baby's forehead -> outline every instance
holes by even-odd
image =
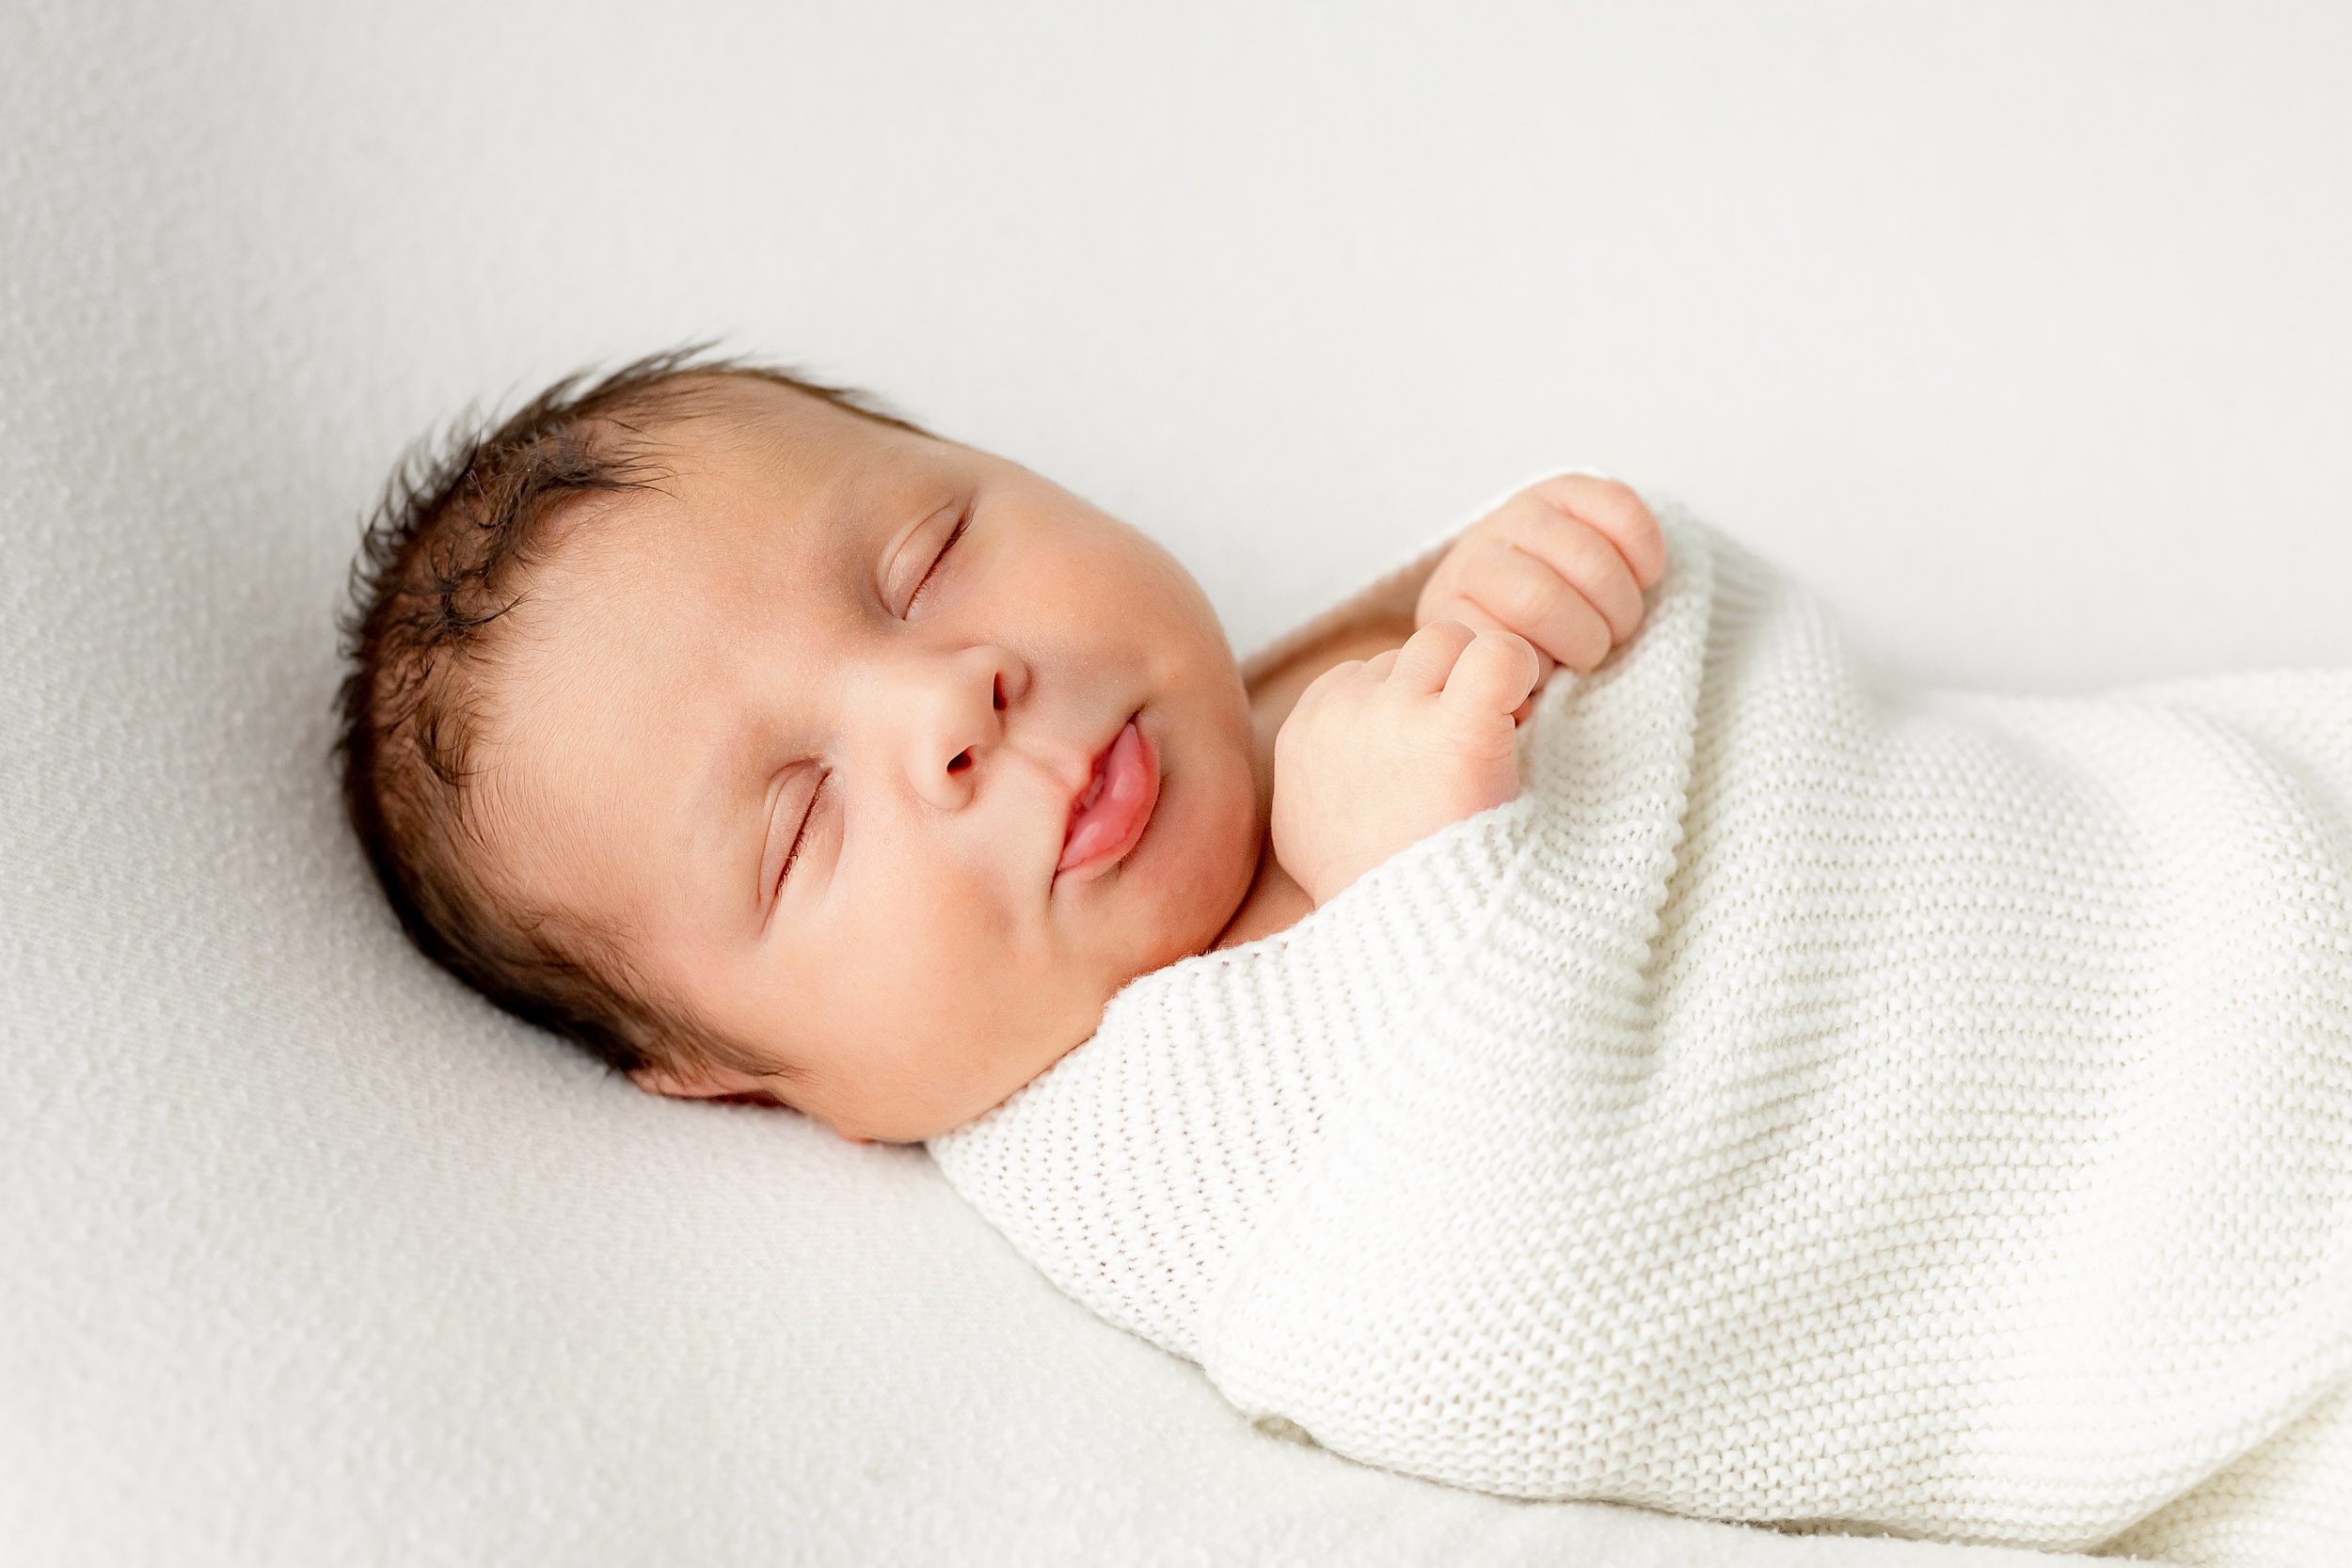
[[[723,374],[686,386],[660,408],[647,433],[685,454],[714,465],[751,463],[769,472],[797,471],[815,478],[850,465],[885,462],[909,434],[884,425],[800,388],[756,377]]]
[[[612,885],[613,850],[628,841],[636,806],[631,780],[662,744],[644,721],[642,696],[612,678],[636,661],[625,635],[615,635],[609,652],[570,663],[525,651],[485,688],[469,811],[479,852],[512,898],[568,919],[611,920],[620,911],[596,907],[607,895],[625,892]]]
[[[723,523],[748,505],[768,524],[841,514],[852,496],[900,487],[935,467],[951,444],[917,437],[880,425],[787,387],[756,384],[665,408],[661,417],[628,433],[635,443],[628,488],[592,492],[575,499],[544,526],[541,557],[548,560],[579,546],[590,556],[644,550],[675,541],[678,530]]]
[[[802,583],[813,610],[829,580],[864,569],[858,552],[868,535],[901,532],[909,508],[945,482],[942,461],[964,449],[922,436],[868,440],[902,435],[785,386],[723,388],[725,401],[685,404],[686,417],[645,427],[650,483],[581,494],[552,515],[517,583],[506,645],[494,661],[501,730],[521,739],[561,688],[564,706],[596,719],[634,718],[633,735],[660,727],[661,715],[606,713],[614,703],[639,709],[666,702],[691,684],[695,670],[725,660],[731,626],[747,626],[774,617],[776,582]],[[821,612],[798,623],[807,637],[822,639],[826,622]]]

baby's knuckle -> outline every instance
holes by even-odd
[[[1559,598],[1561,590],[1545,570],[1539,568],[1514,574],[1498,581],[1494,591],[1494,607],[1502,619],[1526,623],[1540,619]]]
[[[1619,580],[1630,587],[1632,579],[1629,568],[1613,542],[1597,530],[1587,528],[1579,531],[1568,546],[1577,565],[1576,576],[1581,585],[1589,585],[1595,592],[1604,592]]]
[[[1596,510],[1601,512],[1620,530],[1629,533],[1640,530],[1651,520],[1649,509],[1637,491],[1620,480],[1605,481],[1595,498]]]
[[[1572,634],[1572,654],[1565,661],[1581,673],[1588,673],[1606,657],[1614,644],[1613,635],[1607,622],[1595,611],[1580,619]]]
[[[1638,496],[1631,486],[1616,477],[1587,471],[1572,471],[1570,478],[1583,504],[1613,511],[1621,510],[1629,499],[1638,504]]]
[[[1320,673],[1303,689],[1294,705],[1294,711],[1307,711],[1319,707],[1328,702],[1334,693],[1348,678],[1348,668],[1344,666],[1333,666]]]

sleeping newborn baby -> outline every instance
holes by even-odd
[[[787,1104],[853,1140],[919,1141],[977,1117],[1091,1034],[1108,998],[1137,974],[1283,928],[1395,847],[1518,793],[1512,736],[1555,657],[1590,666],[1634,630],[1663,556],[1655,520],[1624,485],[1567,475],[1504,507],[1374,611],[1247,681],[1199,584],[1151,538],[1015,463],[944,439],[781,372],[663,355],[580,391],[564,387],[396,484],[372,528],[352,637],[360,666],[345,688],[346,801],[389,895],[419,945],[500,1004],[585,1044],[650,1092]]]
[[[854,1140],[922,1141],[946,1180],[1051,1281],[1103,1318],[1190,1362],[1259,1427],[1404,1473],[1521,1498],[1613,1500],[1714,1519],[2216,1562],[2346,1561],[2352,1524],[2352,671],[2261,671],[2053,698],[1911,689],[1864,666],[1799,583],[1678,506],[1587,473],[1536,480],[1240,661],[1193,578],[1145,536],[1034,474],[787,372],[675,354],[556,388],[394,484],[365,542],[343,696],[346,804],[395,909],[420,948],[502,1006],[579,1043],[654,1094],[787,1103]]]

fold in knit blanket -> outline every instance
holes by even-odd
[[[2352,1562],[2352,671],[2266,672],[2145,684],[2078,697],[1909,689],[1861,666],[1814,599],[1772,565],[1671,503],[1656,504],[1671,555],[1643,628],[1590,677],[1559,671],[1520,734],[1521,797],[1407,847],[1287,931],[1138,976],[1112,999],[1098,1033],[990,1113],[928,1145],[947,1180],[1060,1288],[1113,1323],[1192,1360],[1244,1414],[1364,1463],[1518,1498],[1611,1500],[1719,1520],[2223,1562]]]

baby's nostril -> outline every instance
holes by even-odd
[[[1002,710],[1005,705],[1001,686],[1001,673],[993,677],[993,706],[998,710]]]
[[[950,760],[949,766],[950,772],[960,771],[968,767],[970,758],[969,750],[967,749]]]

